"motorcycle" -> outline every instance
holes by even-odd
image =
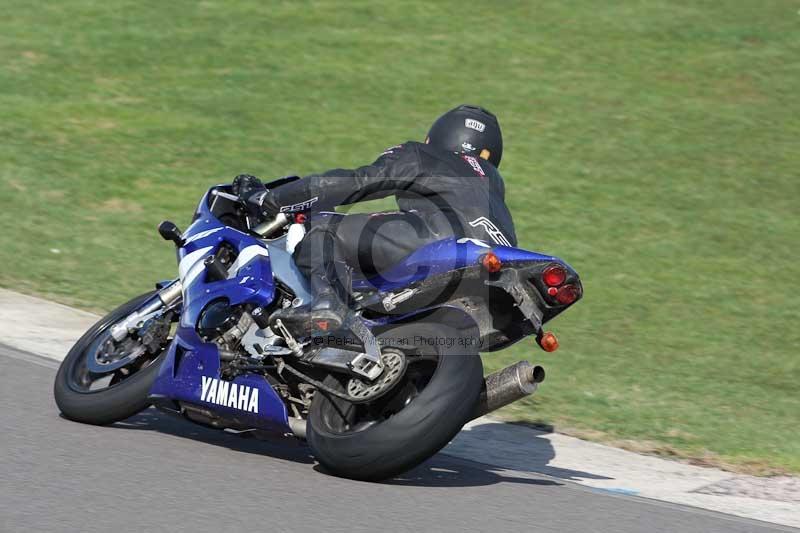
[[[484,377],[480,353],[496,351],[532,335],[544,351],[556,350],[558,339],[542,327],[583,297],[579,276],[563,259],[471,238],[448,238],[423,246],[385,273],[368,278],[353,273],[350,278],[352,316],[339,331],[313,336],[293,336],[272,314],[275,310],[308,302],[312,297],[308,282],[293,263],[291,251],[302,234],[304,214],[282,214],[257,225],[228,185],[211,187],[200,201],[189,228],[184,233],[167,220],[159,226],[159,234],[176,245],[180,275],[129,301],[104,317],[80,338],[62,362],[54,384],[55,403],[67,419],[101,426],[123,420],[151,406],[204,425],[239,432],[273,432],[305,439],[319,464],[334,475],[362,480],[383,480],[411,469],[443,448],[468,421],[532,394],[544,377],[544,370],[524,360]],[[282,186],[288,178],[266,184],[270,188]]]

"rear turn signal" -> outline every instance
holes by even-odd
[[[558,303],[562,305],[568,305],[574,303],[577,299],[579,295],[579,290],[577,286],[571,285],[566,285],[560,288],[559,288],[555,296]]]
[[[567,273],[563,267],[559,265],[553,265],[546,267],[542,274],[542,281],[549,287],[557,287],[561,285],[566,281]]]
[[[501,261],[494,252],[488,252],[481,257],[481,263],[483,267],[487,272],[491,273],[495,273],[499,271],[502,267],[502,263]]]
[[[553,352],[558,349],[559,345],[558,341],[555,335],[551,332],[544,332],[538,340],[539,345],[544,351],[549,352]]]

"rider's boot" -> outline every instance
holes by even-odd
[[[331,267],[312,272],[308,278],[315,295],[314,299],[306,304],[296,307],[291,307],[279,310],[271,315],[270,320],[273,325],[279,319],[294,337],[318,336],[341,328],[350,312],[346,304],[348,293],[346,280],[341,279],[336,275],[335,268]],[[345,274],[345,278],[350,277]]]

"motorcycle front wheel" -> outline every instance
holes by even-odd
[[[377,336],[384,346],[401,347],[407,361],[405,374],[388,393],[369,403],[353,403],[317,390],[311,405],[307,427],[307,440],[319,464],[334,475],[365,481],[377,481],[389,478],[413,468],[436,453],[457,434],[473,413],[483,383],[483,369],[475,340],[454,329],[430,323],[413,323],[399,326]],[[323,384],[338,390],[344,390],[347,378],[330,374]]]
[[[154,296],[156,292],[148,292],[129,301],[116,309],[100,320],[79,339],[61,363],[54,384],[54,395],[57,406],[66,418],[80,422],[97,425],[105,425],[126,419],[149,406],[148,395],[166,351],[157,354],[143,354],[129,365],[110,372],[100,373],[92,372],[87,366],[87,357],[93,357],[101,344],[108,341],[111,327],[138,309]],[[126,350],[140,349],[134,339],[127,339],[117,348],[123,357]]]

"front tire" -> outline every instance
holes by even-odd
[[[143,361],[137,361],[131,368],[123,369],[128,372],[128,376],[113,375],[109,376],[93,375],[86,369],[87,352],[96,340],[117,322],[137,309],[154,296],[156,292],[149,292],[133,299],[113,311],[99,321],[82,336],[69,352],[61,364],[55,379],[54,390],[55,401],[62,414],[69,419],[80,422],[97,425],[106,425],[129,418],[149,406],[148,395],[164,356],[163,351],[157,358],[142,356]],[[87,374],[92,378],[111,380],[111,386],[97,390],[90,390],[91,383],[82,385],[81,381],[87,381]]]
[[[317,391],[308,416],[307,440],[319,464],[333,474],[357,480],[374,481],[386,479],[413,468],[439,451],[457,434],[473,412],[483,382],[483,368],[474,339],[448,327],[431,324],[409,324],[398,327],[378,337],[385,340],[390,334],[392,339],[452,339],[453,345],[425,345],[421,355],[413,355],[406,350],[408,365],[404,379],[385,396],[375,401],[382,411],[376,414],[378,407],[352,403]],[[340,377],[329,375],[324,384],[339,389],[344,388]],[[368,423],[363,422],[366,409],[373,412]]]

